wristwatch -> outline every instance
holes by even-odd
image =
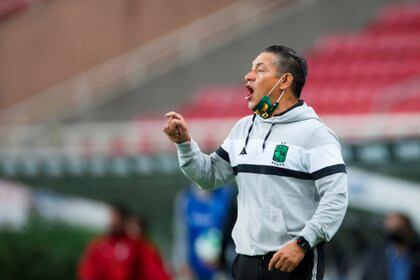
[[[310,250],[311,250],[311,247],[308,241],[302,236],[296,236],[296,237],[295,241],[296,240],[298,245],[303,249],[305,253]]]

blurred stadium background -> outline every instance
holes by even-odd
[[[106,228],[108,203],[121,200],[135,212],[149,218],[153,237],[169,265],[171,255],[173,206],[176,193],[187,185],[188,181],[179,170],[174,147],[162,132],[165,112],[176,109],[186,117],[193,136],[205,151],[213,151],[219,146],[236,120],[249,113],[244,99],[243,78],[252,60],[264,47],[274,44],[287,45],[304,52],[309,64],[309,76],[302,97],[342,139],[344,157],[349,167],[350,208],[342,227],[328,248],[327,279],[337,279],[343,265],[350,279],[359,279],[363,250],[382,235],[382,217],[393,210],[407,213],[420,231],[420,67],[420,1],[352,0],[341,1],[331,0],[174,0],[88,0],[82,1],[48,0],[0,0],[0,241],[0,279],[74,279],[76,265],[84,246],[92,236]]]

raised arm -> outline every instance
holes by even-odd
[[[202,153],[197,143],[190,136],[187,125],[183,117],[179,114],[175,112],[171,112],[165,115],[168,119],[163,131],[168,135],[169,139],[177,145],[178,156],[181,169],[185,175],[203,189],[210,190],[227,183],[234,178],[233,171],[229,161],[228,150],[228,141],[227,139],[219,150],[209,155]]]

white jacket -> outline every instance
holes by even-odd
[[[238,217],[232,233],[237,253],[248,255],[260,255],[275,251],[298,235],[302,236],[313,246],[322,241],[329,241],[338,229],[344,217],[348,203],[346,170],[341,154],[341,148],[337,137],[318,117],[312,108],[301,101],[299,103],[280,115],[266,119],[253,115],[244,118],[237,122],[226,139],[218,150],[210,155],[202,154],[195,140],[177,145],[178,155],[181,168],[185,175],[204,189],[211,190],[235,178],[238,186]]]

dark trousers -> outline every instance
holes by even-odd
[[[238,254],[234,261],[232,270],[234,279],[239,280],[269,280],[273,279],[280,280],[310,280],[314,279],[318,280],[323,279],[325,257],[324,244],[319,244],[317,247],[307,252],[299,265],[293,271],[289,273],[274,269],[270,271],[268,269],[268,265],[272,257],[275,252],[272,252],[265,255],[257,256],[250,256]]]

